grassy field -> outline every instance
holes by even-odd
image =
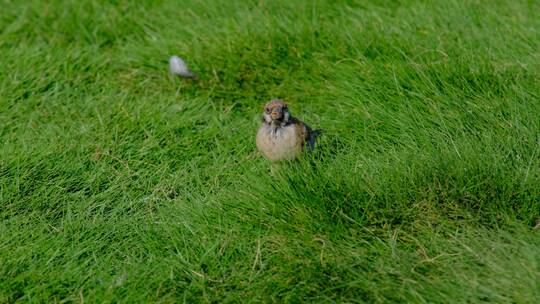
[[[0,5],[0,302],[164,302],[217,302],[538,303],[540,293],[540,1],[504,1],[145,1],[1,1]],[[257,154],[254,141],[264,102],[275,97],[286,99],[292,112],[312,126],[326,131],[316,152],[296,162],[272,165]],[[185,80],[169,76],[167,59],[174,53],[186,58],[199,79]]]

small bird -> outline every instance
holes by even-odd
[[[281,99],[273,99],[264,106],[263,118],[262,124],[258,131],[256,138],[256,144],[260,152],[267,158],[272,161],[290,160],[294,159],[305,150],[312,150],[315,145],[316,138],[321,134],[322,130],[313,130],[303,122],[298,119],[291,116],[287,105]]]
[[[175,55],[170,57],[169,62],[169,67],[170,73],[176,75],[187,78],[192,78],[196,77],[196,74],[192,72],[188,69],[187,65],[183,59],[178,56]]]

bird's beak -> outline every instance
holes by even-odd
[[[277,119],[281,119],[282,115],[282,112],[279,110],[273,110],[271,113],[271,118],[275,120]]]

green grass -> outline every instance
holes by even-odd
[[[15,302],[216,302],[539,303],[540,293],[540,1],[159,1],[142,3],[134,1],[7,1],[0,6],[0,303]],[[292,113],[316,128],[326,129],[316,153],[293,163],[271,165],[257,154],[254,141],[263,102],[276,97],[287,99]],[[184,56],[200,78],[191,82],[167,75],[169,55]]]

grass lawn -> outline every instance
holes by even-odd
[[[540,299],[540,1],[453,0],[445,1],[216,1],[17,1],[3,0],[0,13],[0,303],[23,302],[139,302],[204,302],[497,303],[538,303]],[[263,104],[271,98],[285,98],[293,115],[325,131],[316,152],[292,163],[271,164],[256,153],[255,140]],[[168,57],[175,54],[184,57],[200,78],[194,80],[175,78],[168,74]]]

